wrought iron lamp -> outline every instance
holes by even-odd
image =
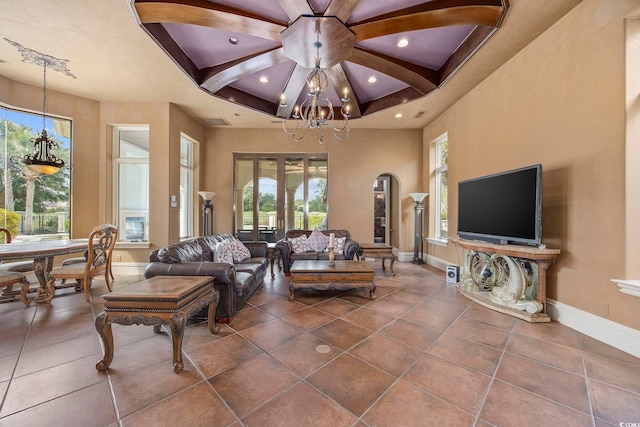
[[[412,263],[417,264],[425,264],[423,255],[424,249],[424,206],[422,202],[428,195],[428,193],[409,193],[415,202],[414,208],[415,216],[415,227],[414,250],[414,257]]]
[[[319,143],[322,144],[324,136],[324,128],[330,128],[337,139],[342,140],[348,137],[349,129],[350,106],[347,104],[350,100],[346,88],[341,97],[342,106],[340,112],[343,118],[342,126],[338,128],[332,126],[330,122],[334,119],[334,107],[325,92],[328,86],[329,81],[327,75],[320,67],[321,59],[319,55],[319,50],[323,45],[317,40],[313,45],[316,49],[315,67],[306,78],[306,83],[308,90],[307,96],[300,106],[296,105],[292,115],[295,120],[296,126],[293,130],[286,129],[288,119],[283,120],[282,125],[284,131],[288,134],[290,134],[295,142],[300,142],[304,137],[308,129],[318,129],[319,135]],[[281,102],[282,107],[286,106],[284,98]]]
[[[46,75],[47,67],[52,65],[47,58],[41,57],[36,61],[43,66],[43,114],[42,118],[43,124],[43,128],[38,137],[30,139],[34,145],[34,149],[33,153],[22,156],[12,156],[10,160],[14,163],[22,162],[29,170],[35,173],[49,175],[54,174],[66,165],[62,159],[57,158],[51,151],[52,148],[60,146],[57,142],[49,138],[46,129]]]
[[[199,191],[198,194],[203,198],[202,211],[203,222],[202,231],[204,236],[208,236],[212,234],[213,230],[213,215],[214,207],[211,202],[217,193],[213,192],[203,191]]]

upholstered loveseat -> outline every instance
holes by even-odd
[[[240,242],[233,236],[226,234],[215,234],[217,235],[199,237],[154,250],[150,254],[150,261],[145,270],[145,277],[180,275],[193,276],[213,276],[215,289],[219,292],[220,298],[216,311],[216,317],[220,323],[228,323],[246,302],[258,286],[263,283],[268,264],[266,242]],[[236,247],[232,251],[232,259],[229,259],[229,246]],[[236,250],[238,244],[249,250],[242,253],[242,249]],[[197,316],[206,317],[206,309]]]
[[[347,230],[291,230],[287,231],[285,237],[276,243],[276,248],[279,252],[282,260],[284,275],[290,275],[290,269],[295,260],[329,260],[329,255],[327,247],[329,243],[329,237],[333,233],[335,237],[335,248],[334,252],[336,260],[352,260],[360,248],[359,243],[351,238],[351,233]]]

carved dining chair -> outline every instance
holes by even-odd
[[[113,249],[117,240],[118,234],[118,230],[116,226],[109,224],[102,224],[94,228],[89,236],[88,243],[87,258],[85,263],[74,263],[53,268],[50,275],[53,280],[62,280],[61,284],[55,286],[56,289],[74,286],[77,290],[84,290],[85,298],[89,303],[90,299],[90,290],[92,279],[100,275],[104,275],[108,290],[111,291],[111,261]],[[65,283],[70,279],[77,281],[72,284]]]
[[[13,301],[18,292],[13,290],[13,285],[19,284],[21,285],[21,289],[20,293],[22,302],[27,306],[29,305],[26,296],[29,289],[29,283],[25,274],[18,271],[12,271],[4,269],[5,270],[0,270],[0,288],[4,291],[0,295],[0,302],[6,302]],[[9,230],[0,227],[0,233],[4,234],[5,237],[4,242],[10,244],[12,239]]]

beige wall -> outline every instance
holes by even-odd
[[[390,174],[396,177],[400,184],[398,203],[401,208],[400,251],[413,251],[413,212],[408,193],[421,190],[422,162],[422,132],[418,130],[374,130],[352,129],[349,138],[340,142],[327,135],[323,145],[319,144],[315,132],[309,131],[302,143],[296,143],[280,129],[238,129],[210,128],[206,130],[203,154],[203,188],[219,193],[215,199],[214,232],[233,233],[233,152],[268,153],[288,152],[329,153],[329,228],[345,228],[351,231],[353,238],[359,241],[373,242],[373,182],[380,174]]]
[[[450,234],[455,236],[457,220],[457,181],[537,163],[543,164],[543,242],[550,247],[563,249],[556,265],[549,270],[547,293],[549,298],[639,330],[638,298],[622,294],[610,278],[625,278],[625,96],[624,78],[625,28],[624,18],[639,2],[624,1],[610,2],[586,0],[463,98],[424,130],[424,151],[428,152],[432,140],[447,131],[449,135],[449,214]],[[445,248],[429,245],[429,254],[456,264],[460,262],[460,252],[451,245]]]

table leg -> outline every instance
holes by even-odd
[[[107,369],[112,361],[114,348],[113,343],[113,338],[111,324],[107,319],[107,312],[102,312],[97,317],[95,321],[95,327],[103,342],[105,350],[104,357],[96,365],[96,370],[103,371]]]
[[[172,334],[174,373],[179,373],[183,370],[184,366],[182,358],[182,347],[183,337],[186,321],[186,317],[184,313],[180,312],[176,312],[171,314],[169,323]]]
[[[213,334],[217,334],[219,331],[219,326],[216,321],[215,316],[217,305],[219,301],[219,294],[215,289],[211,291],[214,293],[214,300],[209,304],[208,315],[208,325],[209,331]]]
[[[38,257],[33,259],[34,271],[35,275],[40,285],[40,289],[38,290],[38,294],[34,300],[38,303],[49,303],[55,294],[54,281],[49,274],[52,268],[53,262],[53,257],[44,257],[40,258]]]
[[[290,300],[288,301],[294,301],[295,295],[294,297],[295,289],[295,285],[291,282],[289,286],[290,294],[288,299]]]

